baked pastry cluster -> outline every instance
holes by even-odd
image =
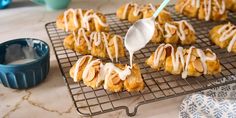
[[[112,34],[112,33],[101,32],[97,32],[95,31],[91,32],[85,29],[86,28],[81,28],[79,29],[74,31],[68,36],[64,39],[64,45],[67,49],[71,49],[74,50],[79,53],[85,55],[90,54],[97,57],[108,58],[109,58],[113,61],[114,57],[115,58],[117,62],[119,57],[124,57],[125,55],[125,51],[123,43],[123,39],[121,36]]]
[[[154,33],[153,38],[152,37],[151,42],[157,43],[166,42],[164,43],[178,44],[187,45],[194,44],[196,39],[195,32],[191,24],[190,24],[185,20],[180,20],[182,21],[177,21],[167,22],[162,25],[160,23],[156,22],[156,29]]]
[[[171,44],[161,44],[156,50],[146,61],[147,64],[152,68],[158,70],[164,69],[167,72],[176,75],[182,74],[182,78],[187,78],[187,76],[196,76],[194,77],[200,76],[204,74],[212,75],[221,72],[221,68],[219,60],[217,58],[215,53],[214,53],[209,49],[203,50],[196,48],[192,46],[188,49],[184,49],[181,47],[174,48]]]
[[[226,6],[227,9],[231,11],[236,12],[236,0],[225,0]]]
[[[225,0],[178,0],[178,1],[175,6],[176,11],[179,13],[189,17],[195,17],[201,20],[209,21],[210,20],[226,20],[227,18],[227,13]]]
[[[56,21],[56,25],[58,29],[62,29],[68,32],[69,31],[73,31],[79,28],[84,28],[88,30],[89,31],[99,31],[97,32],[105,31],[105,32],[109,31],[109,27],[107,23],[106,22],[106,17],[101,13],[93,11],[95,10],[89,9],[91,10],[75,9],[68,9],[68,10],[63,13],[64,14],[59,15]]]
[[[141,19],[146,18],[150,18],[154,13],[159,6],[160,5],[145,4],[147,5],[140,5],[136,3],[127,3],[129,4],[125,4],[118,8],[118,9],[116,13],[117,17],[122,20],[128,20],[128,21],[133,23],[138,20]],[[169,12],[165,10],[162,10],[162,11],[155,20],[161,24],[162,24],[166,22],[172,21],[172,19]]]
[[[132,68],[126,65],[109,63],[104,64],[98,59],[92,58],[94,57],[90,55],[86,55],[86,56],[81,57],[73,66],[70,70],[70,75],[72,79],[76,82],[83,80],[84,84],[95,89],[103,85],[104,89],[108,90],[112,92],[118,92],[123,90],[127,90],[128,92],[139,91],[143,90],[144,86],[144,83],[141,74],[139,66],[135,63]]]
[[[227,24],[215,26],[210,32],[210,37],[213,43],[214,43],[221,48],[227,48],[228,53],[229,52],[233,51],[232,52],[236,53],[236,26],[234,24],[228,23]]]

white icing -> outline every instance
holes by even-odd
[[[219,0],[204,0],[203,3],[205,16],[205,20],[208,21],[210,18],[211,13],[212,9],[213,2],[215,3],[217,8],[218,8],[219,12],[221,15],[224,14],[226,9],[225,2],[226,1],[222,0],[222,1],[221,5],[218,1]],[[183,13],[184,8],[191,3],[192,8],[193,7],[196,7],[198,10],[200,7],[201,1],[199,0],[189,0],[187,1],[182,5],[180,9],[180,13]]]
[[[230,52],[231,52],[232,49],[236,39],[235,40],[236,34],[236,26],[233,25],[229,23],[227,24],[222,26],[217,32],[217,33],[221,34],[220,38],[219,39],[220,42],[227,41],[225,40],[230,40],[228,47],[227,46],[227,51]],[[232,36],[232,40],[231,38]]]
[[[169,38],[173,35],[172,34],[170,30],[171,29],[175,29],[176,31],[177,27],[176,26],[169,23],[165,23],[165,26],[164,26],[166,33],[164,36],[165,38]]]
[[[103,77],[104,79],[104,89],[107,89],[108,88],[108,84],[109,78],[110,77],[112,72],[115,71],[118,75],[120,79],[124,81],[127,77],[128,76],[131,74],[131,70],[129,69],[132,68],[128,66],[123,70],[117,67],[112,63],[106,63],[101,70],[102,79]]]
[[[90,31],[90,28],[89,21],[94,20],[95,22],[96,23],[104,27],[106,27],[109,25],[107,24],[101,20],[101,18],[95,13],[93,13],[93,10],[87,10],[83,15],[82,9],[78,9],[78,11],[74,9],[70,9],[64,12],[64,20],[66,31],[68,31],[68,22],[67,17],[69,13],[73,13],[74,23],[75,27],[78,28],[78,22],[77,15],[79,15],[79,19],[80,17],[82,27],[88,29],[86,30]]]
[[[231,52],[232,49],[234,44],[235,44],[236,40],[236,33],[230,42],[227,48],[227,51],[230,52]]]
[[[102,62],[98,59],[91,61],[89,61],[84,70],[82,76],[82,78],[86,78],[89,72],[89,70],[95,63],[99,63]]]
[[[161,32],[164,33],[164,30],[163,29],[159,23],[160,22],[155,22],[156,25]]]
[[[68,10],[64,12],[64,18],[65,28],[67,32],[68,30],[68,22],[67,17],[69,13],[72,13],[73,14],[73,18],[74,24],[77,29],[78,25],[77,14],[77,10],[73,9],[68,9]]]
[[[201,49],[197,49],[197,54],[199,55],[203,68],[203,73],[206,74],[207,74],[207,67],[206,63],[207,59],[205,54]]]
[[[190,24],[185,20],[180,20],[182,21],[177,21],[173,22],[174,24],[166,23],[165,24],[164,29],[165,27],[166,34],[164,36],[165,38],[169,38],[173,36],[173,35],[170,30],[171,29],[177,30],[177,34],[180,40],[182,41],[186,40],[186,35],[184,30],[186,26],[190,31],[195,32],[191,24]],[[176,24],[176,26],[174,25],[175,24]],[[161,29],[160,27],[159,29]]]
[[[161,44],[156,50],[154,53],[154,64],[153,62],[154,66],[155,66],[159,65],[159,61],[162,54],[164,50],[164,44]]]
[[[89,64],[92,59],[92,56],[88,55],[86,56],[84,56],[77,61],[75,66],[73,78],[75,82],[77,82],[77,78],[78,74],[81,61],[87,58],[89,58],[88,62]]]
[[[153,63],[156,67],[159,63],[161,55],[166,48],[169,47],[171,48],[171,55],[170,55],[172,60],[173,70],[174,71],[178,71],[180,64],[182,65],[183,69],[182,74],[182,78],[186,78],[188,74],[188,65],[189,65],[192,53],[192,50],[196,47],[192,46],[188,49],[188,52],[187,57],[185,60],[183,53],[183,49],[182,47],[178,47],[176,51],[175,51],[174,47],[170,44],[161,44],[156,50],[154,54],[154,59]],[[216,60],[216,54],[211,51],[210,49],[205,49],[210,52],[211,52],[212,56],[210,57],[205,55],[205,53],[200,49],[195,49],[197,50],[197,54],[199,55],[201,62],[203,66],[204,72],[202,73],[207,74],[207,67],[206,62],[207,60],[212,61]]]
[[[106,51],[110,59],[113,61],[113,57],[108,46],[108,38],[104,32],[92,32],[89,37],[86,36],[86,32],[84,28],[80,28],[77,33],[77,38],[75,32],[73,32],[75,43],[76,41],[77,45],[80,45],[81,36],[83,37],[86,42],[88,49],[89,50],[91,50],[92,46],[91,46],[92,44],[91,43],[93,42],[95,46],[99,46],[102,42],[102,40],[103,40],[105,48],[106,48]],[[122,37],[118,36],[119,35],[114,35],[111,40],[112,42],[113,40],[115,51],[115,55],[116,61],[118,61],[119,53],[119,51],[118,40],[122,40]]]
[[[139,4],[133,3],[134,11],[133,9],[133,14],[134,16],[138,16],[138,14],[139,14],[141,10],[139,6],[137,5]]]
[[[123,19],[127,19],[126,18],[128,12],[128,8],[131,7],[135,10],[133,10],[133,14],[134,16],[138,16],[138,14],[142,11],[144,6],[142,4],[141,6],[135,3],[129,3],[125,5],[124,10],[122,15]],[[154,6],[150,3],[146,6],[149,8],[153,11],[156,11],[156,7]],[[168,14],[170,13],[164,10],[162,11]]]
[[[89,50],[91,50],[91,42],[90,41],[86,35],[85,30],[84,28],[80,28],[77,33],[77,38],[75,38],[76,40],[74,41],[78,44],[76,45],[80,45],[80,42],[81,38],[80,40],[81,34],[82,36],[86,42],[88,49]],[[76,35],[73,36],[76,37]]]
[[[108,46],[108,42],[106,34],[103,32],[102,33],[104,41],[104,44],[108,55],[111,60],[113,61],[113,58],[110,51]]]
[[[73,78],[75,82],[77,82],[77,78],[79,70],[79,66],[82,61],[83,60],[87,58],[89,58],[88,62],[84,69],[82,73],[82,78],[86,78],[87,77],[89,73],[89,69],[96,63],[100,63],[100,69],[98,75],[98,80],[96,82],[96,86],[98,86],[100,82],[105,80],[104,88],[106,89],[107,88],[107,84],[108,80],[111,75],[111,74],[114,70],[118,75],[120,79],[124,81],[125,79],[126,81],[127,75],[128,77],[131,73],[131,68],[130,66],[126,66],[125,69],[121,69],[117,67],[112,63],[106,63],[104,66],[99,59],[93,60],[92,62],[93,57],[90,55],[86,55],[88,56],[84,56],[77,61],[75,67],[74,74],[74,78]]]
[[[150,2],[148,5],[151,9],[152,11],[156,11],[156,7],[154,7]]]
[[[211,0],[204,0],[204,9],[205,15],[205,19],[207,22],[210,18],[211,12],[211,8],[212,4],[211,6]]]
[[[118,62],[119,51],[118,53],[119,49],[117,39],[117,35],[115,35],[112,39],[112,40],[114,44],[115,49],[115,53],[116,61]]]
[[[180,13],[183,13],[184,8],[191,2],[191,0],[188,0],[188,1],[184,3],[180,9]],[[195,3],[195,0],[192,0],[192,4],[193,3]],[[193,6],[194,4],[191,5]]]
[[[190,25],[186,20],[183,20],[174,22],[175,23],[178,25],[178,29],[177,34],[180,39],[181,41],[182,39],[182,41],[186,39],[186,35],[184,31],[184,27],[187,26],[187,28],[195,33],[194,29],[193,29],[192,25]]]

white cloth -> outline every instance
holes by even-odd
[[[227,85],[218,87],[200,92],[189,95],[184,99],[180,107],[179,117],[182,118],[236,118],[236,83],[234,83]],[[218,81],[224,82],[229,81],[236,80],[236,77],[232,76],[231,76],[227,78],[224,78]]]

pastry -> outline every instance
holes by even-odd
[[[225,0],[226,6],[227,9],[231,11],[236,12],[236,0]]]
[[[74,64],[70,70],[70,77],[76,82],[83,80],[84,84],[95,89],[103,85],[106,90],[113,92],[118,92],[123,90],[127,90],[128,92],[139,91],[143,90],[144,88],[144,83],[141,74],[141,72],[137,64],[134,64],[132,68],[126,65],[119,64],[107,63],[104,66],[101,60],[93,58],[93,56],[89,55],[87,55],[82,57]]]
[[[118,8],[117,12],[116,13],[117,17],[122,20],[127,20],[132,23],[140,19],[146,18],[150,18],[159,6],[160,5],[153,6],[155,5],[149,4],[143,5],[139,5],[135,3],[127,3],[129,4],[125,4]],[[172,21],[172,17],[171,19],[170,13],[165,10],[163,10],[158,16],[155,20],[161,24],[162,24],[166,22]]]
[[[156,28],[153,36],[151,40],[151,42],[157,43],[166,42],[164,43],[178,44],[176,43],[184,45],[194,44],[196,39],[195,32],[191,24],[189,24],[186,20],[182,20],[180,21],[173,21],[168,23],[168,22],[163,25],[162,25],[157,22],[156,23]]]
[[[210,49],[203,50],[196,48],[192,46],[188,49],[184,49],[181,47],[174,48],[171,44],[161,44],[156,50],[146,61],[147,64],[152,68],[156,70],[160,70],[163,69],[167,72],[176,75],[182,74],[182,78],[187,78],[187,76],[196,76],[194,77],[200,76],[204,74],[211,75],[221,72],[221,68],[220,63],[216,56],[215,52],[214,54]]]
[[[56,25],[58,29],[62,29],[68,32],[69,31],[73,31],[79,28],[84,28],[88,30],[89,31],[96,31],[100,32],[102,31],[106,32],[109,31],[109,27],[107,23],[106,18],[102,13],[96,12],[94,10],[90,9],[91,10],[73,9],[68,9],[68,10],[63,13],[64,14],[59,15],[56,21]]]
[[[233,51],[232,52],[236,53],[236,26],[234,24],[228,23],[227,24],[215,26],[210,32],[210,37],[213,43],[214,43],[221,48],[227,48],[228,53],[229,52]]]
[[[81,54],[90,54],[97,57],[101,57],[103,58],[107,57],[111,59],[113,61],[114,57],[118,62],[118,57],[124,57],[125,55],[125,51],[123,43],[123,39],[121,36],[112,34],[111,33],[101,32],[90,32],[83,28],[79,28],[81,29],[76,30],[64,39],[64,45],[67,49],[71,49]]]
[[[104,78],[104,89],[106,89],[112,92],[118,92],[123,90],[123,89],[128,91],[129,92],[140,91],[144,89],[144,83],[141,74],[141,72],[137,64],[134,64],[132,68],[128,67],[130,66],[126,66],[119,64],[117,64],[115,65],[111,63],[108,63],[104,65],[102,73],[105,73],[103,74],[102,74]]]
[[[212,20],[226,20],[227,18],[226,4],[224,0],[180,0],[176,3],[175,8],[178,13],[179,13],[189,17],[193,17],[198,18],[198,19],[207,21]]]
[[[134,64],[131,70],[131,74],[127,76],[127,77],[124,82],[124,86],[125,90],[129,91],[127,92],[140,91],[144,89],[144,83],[141,75],[141,71],[138,65],[136,64]]]

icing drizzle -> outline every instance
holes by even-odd
[[[74,26],[77,28],[79,27],[78,22],[78,20],[80,20],[81,24],[82,27],[87,29],[88,31],[92,30],[90,28],[89,21],[94,20],[96,25],[97,24],[98,24],[104,27],[108,27],[108,24],[107,24],[101,20],[101,18],[96,14],[98,13],[94,13],[92,9],[88,10],[87,9],[85,13],[83,13],[82,9],[68,9],[68,10],[64,12],[64,17],[65,29],[66,31],[70,30],[68,28],[68,22],[69,24],[67,16],[70,14],[68,13],[72,13],[73,15]],[[79,16],[79,19],[78,18]]]
[[[226,1],[222,0],[221,4],[217,1],[219,0],[204,0],[203,3],[204,11],[205,15],[205,19],[207,22],[210,18],[211,13],[212,9],[213,2],[214,2],[219,11],[219,12],[221,15],[224,14],[226,9],[225,2]],[[184,8],[188,5],[190,4],[191,6],[196,8],[199,9],[201,4],[201,1],[199,0],[187,0],[182,6],[180,9],[180,13],[183,13]]]
[[[182,78],[186,78],[187,77],[188,67],[192,53],[193,49],[196,49],[199,57],[203,66],[204,74],[207,74],[207,68],[206,61],[210,60],[212,61],[216,60],[216,55],[209,49],[207,49],[205,50],[211,52],[213,56],[210,57],[206,55],[205,54],[201,49],[196,48],[193,46],[192,46],[186,51],[188,52],[186,60],[184,57],[183,50],[183,48],[181,47],[177,47],[176,51],[173,46],[170,44],[161,44],[156,50],[154,54],[154,59],[153,63],[154,65],[158,65],[160,60],[160,58],[164,50],[168,47],[172,48],[171,49],[171,55],[170,55],[172,59],[173,71],[178,71],[180,64],[181,64],[183,68],[182,73]]]
[[[92,46],[91,46],[93,42],[95,46],[99,46],[103,42],[106,49],[106,51],[110,59],[113,61],[113,57],[109,48],[108,43],[108,38],[111,38],[104,32],[92,32],[89,37],[87,37],[86,32],[84,28],[80,28],[77,33],[77,36],[75,35],[76,33],[73,33],[75,42],[79,45],[80,45],[80,41],[82,36],[85,40],[89,51],[90,49],[91,51]],[[119,35],[114,35],[111,39],[110,41],[113,41],[115,50],[115,55],[116,61],[118,61],[119,53],[119,51],[118,40],[122,40],[122,37],[118,36]],[[78,38],[75,38],[76,37]]]
[[[128,76],[131,74],[131,69],[130,71],[131,67],[130,66],[126,66],[125,69],[121,69],[117,67],[112,63],[106,63],[104,66],[99,59],[93,60],[92,61],[93,57],[91,55],[87,55],[85,56],[84,56],[77,61],[75,65],[74,77],[74,81],[77,82],[77,78],[79,70],[79,68],[81,64],[82,60],[87,59],[88,59],[88,62],[84,69],[82,74],[82,78],[86,78],[89,73],[89,69],[96,63],[100,63],[100,70],[98,75],[100,80],[97,81],[97,84],[100,82],[98,81],[105,80],[104,88],[106,89],[107,88],[107,84],[108,80],[114,70],[117,74],[118,74],[119,78],[124,81],[127,77]]]
[[[147,10],[145,9],[149,9],[153,11],[153,12],[156,11],[156,7],[154,6],[150,3],[146,5],[139,5],[135,3],[129,3],[125,5],[123,14],[122,15],[123,19],[126,19],[127,14],[129,13],[128,10],[130,7],[133,8],[133,14],[134,16],[138,16],[140,12],[145,11]],[[162,11],[168,14],[170,13],[164,10]]]
[[[173,34],[172,34],[170,29],[172,29],[177,30],[177,34],[180,40],[182,41],[186,40],[186,35],[184,31],[184,30],[186,27],[190,30],[195,33],[195,32],[191,24],[189,24],[186,20],[182,20],[180,21],[176,21],[172,23],[174,24],[166,23],[165,22],[164,29],[166,32],[167,33],[163,36],[166,38],[169,38],[173,36]],[[164,30],[160,28],[159,28],[162,32]]]
[[[227,41],[225,40],[230,40],[229,44],[227,48],[227,51],[230,52],[231,52],[232,49],[234,44],[235,44],[236,40],[236,26],[231,24],[232,23],[229,23],[224,25],[216,32],[222,35],[220,36],[219,40],[220,42]],[[231,38],[232,36],[232,40]]]
[[[106,63],[103,67],[101,73],[101,77],[104,78],[104,83],[105,81],[104,86],[105,90],[106,89],[108,88],[108,84],[109,78],[111,75],[114,70],[118,75],[120,79],[124,81],[127,77],[128,76],[131,74],[131,69],[130,71],[131,67],[130,66],[126,66],[124,70],[121,69],[117,67],[112,63]]]

